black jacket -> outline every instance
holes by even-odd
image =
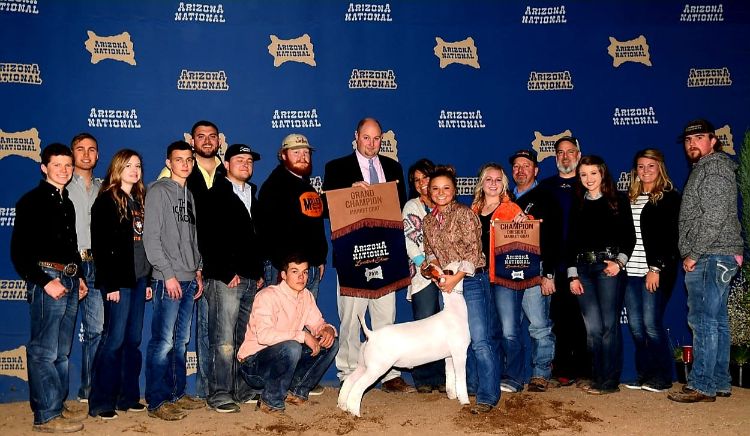
[[[632,254],[636,240],[635,231],[630,204],[625,195],[617,193],[617,213],[611,209],[605,197],[601,197],[595,200],[576,199],[572,207],[569,222],[567,256],[567,267],[576,266],[578,253],[590,251],[600,252],[609,247],[625,255],[629,259]]]
[[[186,182],[188,188],[192,193],[196,203],[200,207],[200,203],[203,197],[209,190],[197,163],[196,162],[189,176],[187,177]],[[214,174],[214,185],[217,180],[222,180],[226,178],[226,169],[222,162],[217,165]]]
[[[103,294],[120,290],[120,288],[134,288],[136,283],[134,260],[133,217],[129,208],[126,219],[121,220],[119,214],[117,205],[111,194],[107,192],[98,196],[91,208],[91,232],[92,250],[96,272],[95,277],[95,285]]]
[[[256,229],[256,223],[251,217],[242,201],[234,192],[230,181],[225,177],[216,179],[211,189],[202,197],[200,209],[204,212],[197,221],[199,246],[203,260],[203,276],[208,279],[215,279],[227,283],[231,281],[235,274],[245,278],[256,280],[261,277],[263,269],[262,261],[263,257],[262,248]],[[253,199],[251,209],[253,217],[257,217],[256,185],[250,184]]]
[[[324,179],[322,188],[324,191],[351,187],[353,183],[360,181],[364,181],[355,152],[345,156],[328,162],[325,167]],[[407,200],[406,187],[403,170],[399,162],[380,154],[379,159],[381,164],[387,181],[398,181],[397,185],[400,207],[402,209]],[[324,195],[325,216],[328,217],[328,207]]]
[[[655,204],[648,200],[641,213],[640,218],[641,235],[643,242],[648,265],[657,267],[661,269],[674,268],[676,262],[680,257],[678,247],[678,224],[681,196],[676,190],[664,192],[663,198]]]
[[[259,195],[258,234],[262,237],[267,257],[278,270],[285,257],[293,253],[299,253],[313,266],[325,264],[328,251],[328,242],[325,234],[322,199],[310,183],[309,179],[296,176],[280,164],[272,172],[260,188]]]
[[[561,211],[557,200],[553,197],[551,193],[540,186],[539,185],[527,192],[514,202],[527,214],[532,215],[534,219],[542,219],[540,240],[543,274],[554,274],[555,270],[560,258],[560,250],[562,238],[562,228]]]

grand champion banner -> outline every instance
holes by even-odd
[[[403,230],[403,225],[396,186],[396,181],[372,185],[367,188],[357,187],[326,191],[329,208],[334,265],[337,270],[341,295],[368,298],[378,298],[407,286],[410,282],[410,277]]]
[[[495,220],[492,224],[495,237],[494,253],[490,262],[490,271],[492,271],[491,282],[514,290],[522,290],[541,284],[540,230],[541,220],[529,220],[519,223]]]

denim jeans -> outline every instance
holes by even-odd
[[[524,353],[522,331],[522,309],[523,291],[517,291],[495,284],[490,284],[499,320],[499,340],[495,342],[499,352],[498,357],[501,368],[501,381],[519,390],[523,389],[524,379]]]
[[[599,389],[614,389],[619,385],[623,358],[621,335],[619,320],[623,305],[624,292],[627,278],[623,270],[615,277],[606,276],[603,272],[606,265],[602,263],[590,264],[578,263],[577,268],[581,283],[583,287],[583,294],[578,296],[578,300],[587,330],[587,344],[592,356],[593,363],[592,372],[592,385]]]
[[[319,266],[310,266],[308,270],[308,280],[306,286],[307,289],[312,293],[316,300],[318,296],[320,282],[321,280]],[[280,280],[279,275],[279,271],[272,265],[271,261],[264,261],[264,286],[274,285],[278,284]]]
[[[89,415],[96,416],[100,413],[117,409],[126,410],[140,401],[139,381],[142,363],[142,355],[140,349],[142,335],[147,279],[144,277],[137,280],[135,288],[121,288],[119,302],[105,301],[104,306],[105,325],[100,345],[94,362],[92,387],[89,399]]]
[[[195,396],[204,399],[208,397],[209,391],[210,363],[211,356],[209,346],[209,311],[207,299],[204,295],[195,302],[196,312],[196,339],[195,343],[197,362],[195,388]]]
[[[645,277],[629,277],[624,300],[627,313],[629,328],[632,335],[635,347],[635,361],[638,383],[645,384],[661,389],[668,389],[672,386],[673,362],[669,341],[663,322],[664,309],[665,305],[663,301],[664,294],[661,290],[665,287],[673,287],[674,279],[668,281],[668,276],[674,277],[674,273],[666,269],[660,275],[660,286],[654,293],[647,291]]]
[[[319,354],[311,357],[312,350],[305,345],[293,340],[284,341],[268,347],[248,357],[241,365],[241,375],[252,390],[261,391],[261,401],[272,409],[283,410],[287,391],[300,398],[307,399],[311,389],[315,387],[335,358],[339,345],[337,337],[329,349],[321,348]]]
[[[242,401],[246,399],[241,391],[242,385],[246,385],[239,376],[239,365],[236,354],[245,337],[251,310],[257,289],[257,281],[242,278],[236,287],[230,289],[223,281],[212,279],[207,280],[205,296],[208,303],[209,313],[209,348],[210,352],[208,361],[209,371],[209,394],[207,398],[208,405],[213,408],[235,401]]]
[[[523,291],[523,296],[522,303],[523,313],[529,321],[529,332],[531,339],[532,349],[531,351],[532,377],[539,377],[549,381],[551,376],[552,364],[555,352],[555,343],[556,339],[553,331],[553,324],[550,318],[550,310],[551,296],[544,296],[541,292],[541,286],[534,286]]]
[[[493,334],[497,327],[491,324],[496,318],[491,292],[486,273],[477,273],[472,277],[466,276],[463,280],[463,290],[468,312],[469,328],[471,341],[467,355],[467,387],[469,392],[476,393],[476,402],[495,406],[500,398],[500,388],[501,368],[498,362],[497,351],[492,343]]]
[[[190,339],[192,314],[193,314],[194,296],[197,290],[197,281],[179,281],[183,296],[179,299],[171,299],[167,293],[164,280],[152,280],[153,300],[153,309],[151,331],[151,338],[148,344],[146,362],[146,388],[145,397],[149,410],[155,410],[164,403],[176,401],[185,394],[186,374],[186,359],[187,345]]]
[[[729,365],[730,341],[727,302],[731,281],[739,268],[734,256],[720,255],[704,255],[698,259],[694,270],[685,274],[685,280],[688,296],[688,323],[693,333],[693,347],[694,359],[687,386],[705,395],[714,396],[717,391],[726,393],[731,392]]]
[[[27,300],[29,302],[31,335],[27,347],[27,365],[30,405],[34,415],[34,424],[42,424],[62,414],[63,404],[67,397],[69,386],[68,360],[71,350],[78,306],[78,278],[66,276],[56,270],[44,268],[45,273],[52,278],[60,278],[61,282],[69,291],[57,301],[49,296],[41,286],[28,283]]]
[[[440,311],[440,303],[439,299],[440,291],[435,283],[430,283],[428,286],[416,293],[412,294],[412,310],[414,320],[420,320],[436,314]],[[445,385],[445,360],[440,360],[415,367],[411,370],[415,386],[421,386],[428,385],[432,386]]]
[[[95,288],[95,267],[93,261],[82,261],[82,269],[85,281],[88,288],[88,294],[84,299],[80,301],[81,323],[79,339],[82,347],[81,370],[80,386],[78,392],[78,397],[84,399],[88,398],[90,393],[94,360],[100,343],[104,322],[104,312],[102,295],[100,291]]]

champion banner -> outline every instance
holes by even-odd
[[[495,220],[492,224],[495,234],[494,256],[491,260],[490,270],[492,271],[491,282],[515,290],[522,290],[541,284],[540,230],[541,220],[529,220],[519,223]]]
[[[403,225],[395,182],[371,185],[367,188],[357,187],[326,191],[329,206],[334,266],[337,270],[341,295],[375,299],[407,286],[410,282],[410,278],[403,229]]]

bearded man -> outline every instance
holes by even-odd
[[[311,185],[309,177],[312,171],[312,155],[313,149],[304,135],[293,133],[284,138],[278,154],[279,164],[262,185],[259,192],[259,211],[258,234],[263,238],[266,257],[265,266],[265,280],[268,285],[278,284],[279,270],[284,260],[294,253],[299,254],[309,262],[308,280],[306,287],[317,299],[319,284],[324,273],[328,248],[323,219],[323,205],[320,195]]]

